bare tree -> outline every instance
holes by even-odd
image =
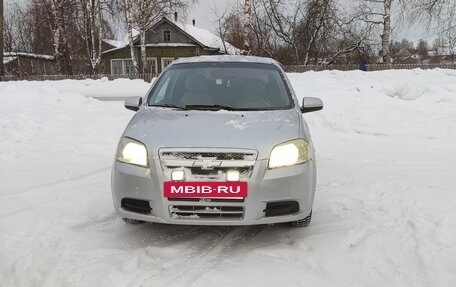
[[[307,65],[309,62],[309,57],[312,49],[316,44],[321,33],[325,27],[331,21],[333,16],[332,11],[335,4],[332,0],[310,0],[304,9],[306,10],[303,19],[300,24],[300,35],[304,36],[302,40],[304,40],[304,57],[303,64]]]
[[[0,0],[0,77],[4,75],[4,66],[3,62],[4,46],[4,40],[3,33],[4,35],[3,29],[4,17],[3,0]]]
[[[102,48],[103,35],[103,31],[102,0],[79,0],[80,9],[82,13],[82,23],[81,36],[85,43],[87,56],[89,61],[92,72],[95,73],[98,67],[101,62]]]
[[[128,38],[130,49],[131,58],[132,60],[135,71],[135,73],[138,73],[139,69],[138,64],[136,60],[134,45],[133,30],[134,21],[133,12],[133,5],[132,0],[124,0],[127,28]]]
[[[249,55],[251,54],[250,33],[251,33],[252,25],[251,21],[252,11],[252,5],[251,0],[245,0],[244,7],[244,18],[243,35],[244,43],[243,47],[244,49],[244,54]]]
[[[228,9],[227,8],[223,11],[218,10],[214,5],[213,10],[213,12],[216,17],[217,32],[222,41],[223,47],[225,51],[227,51],[226,44],[228,29],[226,24],[228,20],[226,19],[228,18],[227,14],[230,13]]]
[[[369,25],[381,25],[381,47],[382,59],[383,63],[391,64],[391,56],[389,48],[390,45],[392,28],[391,19],[393,9],[393,5],[395,2],[395,0],[361,0],[359,7],[354,18],[365,23]]]
[[[412,22],[427,20],[428,28],[433,28],[438,31],[437,33],[446,43],[447,52],[452,56],[452,62],[454,62],[454,58],[456,51],[456,1],[452,0],[410,0],[411,2],[416,8],[412,14],[411,13]]]
[[[383,63],[385,63],[390,64],[391,60],[391,54],[390,56],[389,46],[391,35],[391,9],[393,0],[384,0],[383,2],[384,14],[382,15],[383,19],[383,32],[381,36],[382,40],[382,55]]]
[[[418,54],[421,58],[422,60],[428,56],[428,50],[429,50],[427,41],[423,40],[420,40],[417,46]]]
[[[68,0],[32,0],[29,4],[28,10],[33,11],[38,11],[40,14],[39,24],[48,27],[52,34],[51,41],[53,48],[53,53],[56,60],[57,72],[67,74],[73,74],[73,69],[71,63],[70,48],[68,39],[69,35],[68,31],[68,27],[74,20],[75,2]]]
[[[218,36],[222,39],[222,43],[225,51],[227,51],[226,44],[227,43],[231,44],[236,47],[240,48],[244,47],[244,37],[242,12],[243,8],[239,3],[235,3],[231,5],[227,5],[224,9],[219,9],[215,4],[212,10],[216,18],[216,27]],[[252,31],[249,33],[252,34]]]
[[[262,46],[265,47],[269,46],[268,51],[275,50],[277,52],[279,47],[289,49],[294,57],[294,63],[299,65],[300,61],[299,47],[301,44],[295,36],[297,35],[296,31],[298,24],[299,9],[298,11],[294,6],[293,8],[294,2],[283,0],[259,0],[258,4],[255,8],[256,25],[258,37],[262,42]]]
[[[7,47],[7,51],[14,51],[31,52],[32,48],[31,46],[32,42],[30,41],[33,37],[32,25],[23,19],[27,19],[28,13],[24,12],[21,8],[17,3],[13,3],[8,6],[8,14],[4,18],[4,27],[3,31],[4,35],[4,43],[3,48]]]

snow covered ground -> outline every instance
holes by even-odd
[[[340,72],[336,71],[314,72],[289,75],[299,96],[320,96],[326,105],[323,111],[306,115],[318,153],[318,185],[312,225],[306,229],[294,229],[284,225],[241,227],[200,227],[151,224],[127,226],[114,216],[110,193],[110,168],[118,139],[133,113],[122,108],[122,103],[102,102],[85,96],[125,97],[144,94],[150,85],[139,81],[121,80],[113,81],[9,82],[0,85],[0,286],[279,286],[456,286],[456,88],[456,71],[436,69],[429,71]]]

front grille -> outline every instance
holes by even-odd
[[[249,179],[252,173],[257,157],[257,151],[253,150],[233,149],[205,148],[165,148],[160,150],[160,161],[165,179],[170,180],[171,172],[177,169],[184,170],[187,181],[191,180],[200,181],[208,180],[213,181],[221,181],[226,180],[226,173],[230,170],[235,170],[239,171],[241,181],[245,181]]]
[[[188,152],[171,151],[167,152],[163,152],[160,157],[164,160],[198,160],[204,158],[209,158],[217,160],[256,160],[256,153],[252,152],[251,153],[233,152]]]
[[[179,205],[173,205],[169,207],[169,209],[171,218],[176,219],[182,220],[195,219],[205,219],[228,220],[242,220],[244,215],[244,211],[243,207],[235,206],[211,206]]]

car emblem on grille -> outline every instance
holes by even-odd
[[[215,160],[211,159],[203,159],[195,161],[194,160],[193,166],[196,167],[201,167],[202,170],[212,170],[216,167],[218,167],[220,166],[222,162],[220,161]]]

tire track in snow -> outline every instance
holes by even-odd
[[[190,241],[191,247],[186,249],[183,253],[169,261],[162,263],[159,271],[154,271],[145,277],[138,286],[143,287],[147,287],[151,286],[155,287],[162,286],[167,286],[174,276],[174,272],[180,272],[189,268],[193,263],[196,258],[203,256],[211,250],[216,247],[219,242],[223,240],[226,235],[231,232],[231,227],[209,227],[205,226],[200,234],[191,240]],[[160,281],[159,285],[156,284]]]
[[[125,249],[134,249],[143,248],[149,246],[158,246],[186,237],[190,237],[193,235],[200,234],[204,227],[179,225],[171,225],[150,223],[149,225],[148,223],[138,226],[140,228],[135,235],[133,240],[129,237],[129,240],[121,240],[120,245],[117,245],[118,248]],[[91,221],[76,225],[72,229],[78,232],[82,232],[103,231],[108,230],[120,224],[121,228],[127,226],[120,218],[113,214],[97,221]]]
[[[112,214],[101,219],[93,221],[89,221],[79,224],[76,225],[72,227],[73,230],[78,232],[99,231],[110,229],[112,227],[116,225],[116,222],[119,218],[114,214]]]
[[[194,282],[201,277],[201,271],[206,271],[210,270],[215,266],[230,256],[249,241],[255,237],[267,227],[266,225],[254,226],[242,227],[238,230],[234,230],[229,234],[213,249],[204,256],[199,258],[199,261],[192,265],[183,273],[172,280],[176,282],[170,282],[170,286],[171,284],[178,286],[186,286],[190,283]]]
[[[200,234],[204,228],[200,227],[195,229],[195,226],[171,225],[167,225],[153,224],[152,229],[149,229],[146,233],[139,236],[133,240],[124,241],[120,246],[120,248],[127,249],[132,249],[143,248],[149,246],[161,246],[166,243],[169,244],[169,243],[184,237],[189,237],[196,234]]]
[[[202,234],[201,238],[195,238],[192,243],[197,240],[198,244],[194,245],[181,256],[174,259],[164,265],[170,269],[162,273],[155,272],[146,277],[139,286],[145,287],[152,286],[185,286],[199,278],[202,270],[207,271],[217,264],[225,259],[266,228],[266,226],[251,226],[247,227],[206,227],[206,233]],[[157,281],[161,282],[157,285]]]

